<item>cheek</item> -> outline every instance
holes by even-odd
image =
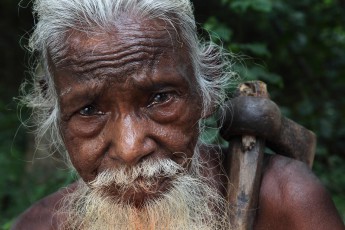
[[[174,153],[175,152],[182,152],[188,156],[186,157],[191,157],[194,151],[194,148],[198,139],[199,134],[198,123],[199,117],[198,113],[190,109],[186,109],[179,114],[179,119],[172,123],[165,125],[159,125],[155,131],[156,136],[161,140],[161,142],[168,146],[170,152]]]
[[[188,94],[187,96],[178,98],[171,103],[164,106],[162,106],[150,113],[150,117],[154,124],[151,134],[156,142],[164,146],[169,154],[173,153],[181,158],[185,156],[189,158],[193,155],[195,146],[199,136],[199,125],[198,123],[201,117],[201,104],[198,96]]]
[[[101,133],[101,132],[109,118],[109,114],[104,114],[106,115],[92,116],[89,117],[85,116],[84,117],[78,115],[74,116],[69,120],[65,123],[66,129],[64,130],[69,130],[69,132],[71,136],[75,136],[86,139],[89,138],[93,138]]]
[[[190,161],[194,154],[194,150],[198,139],[198,130],[194,128],[182,129],[179,127],[171,127],[164,129],[163,127],[159,135],[160,141],[159,141],[162,145],[166,147],[166,152],[168,155],[167,157],[173,160],[177,163],[187,168],[190,162]]]
[[[106,148],[106,144],[104,140],[104,137],[100,134],[92,136],[86,135],[82,135],[82,133],[78,133],[76,130],[65,124],[60,127],[66,132],[62,132],[65,145],[69,155],[72,163],[75,168],[84,181],[89,181],[94,179],[97,173],[97,169],[99,166],[104,154],[103,154]]]

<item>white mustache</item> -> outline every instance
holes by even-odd
[[[98,174],[94,181],[89,182],[89,186],[92,188],[98,188],[105,187],[113,185],[117,185],[123,187],[132,186],[136,180],[141,179],[148,181],[155,181],[160,178],[173,178],[187,171],[180,165],[170,159],[160,159],[158,160],[148,160],[142,162],[137,165],[129,167],[127,166],[122,166],[122,167],[110,170],[107,170]]]

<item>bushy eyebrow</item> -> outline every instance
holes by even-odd
[[[67,104],[94,100],[99,97],[104,93],[110,88],[113,88],[110,90],[116,90],[116,82],[115,85],[108,81],[104,79],[95,83],[91,81],[87,80],[81,81],[78,85],[73,88],[69,87],[60,93],[60,97],[63,103]],[[130,90],[138,90],[144,93],[147,92],[153,92],[158,91],[163,89],[172,88],[187,89],[189,83],[182,77],[177,77],[161,79],[153,79],[148,77],[144,77],[141,81],[136,81],[129,77],[129,81],[132,86]]]
[[[64,108],[72,108],[76,106],[80,106],[81,104],[90,103],[101,95],[104,90],[103,91],[104,85],[105,84],[101,83],[95,84],[94,82],[88,83],[85,81],[79,84],[72,86],[74,87],[69,87],[62,91],[59,95],[60,103],[64,105],[65,106],[60,109],[64,110]]]
[[[162,81],[158,82],[152,81],[151,80],[149,84],[134,84],[134,88],[135,87],[139,90],[145,92],[157,92],[164,89],[170,89],[168,88],[174,89],[172,88],[176,89],[176,87],[183,88],[185,88],[187,82],[182,79],[182,85],[180,80],[178,83],[175,79],[175,81],[169,80],[171,81]]]

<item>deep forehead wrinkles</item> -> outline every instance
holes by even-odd
[[[153,21],[153,23],[141,23],[130,21],[126,21],[126,23],[121,23],[115,27],[113,32],[109,33],[101,33],[85,35],[78,32],[72,32],[67,40],[68,44],[68,53],[55,62],[56,69],[67,69],[78,76],[91,75],[113,75],[117,77],[130,74],[130,72],[136,71],[143,68],[143,66],[153,68],[159,57],[165,53],[173,51],[177,40],[176,31],[171,26],[161,25]]]

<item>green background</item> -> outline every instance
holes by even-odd
[[[194,5],[201,36],[205,38],[211,37],[218,44],[221,40],[224,47],[237,55],[241,61],[235,67],[244,80],[260,79],[266,82],[272,99],[279,105],[285,115],[315,132],[319,138],[313,170],[329,191],[344,220],[345,218],[345,102],[344,91],[345,79],[345,1],[341,0],[297,0],[284,1],[276,0],[194,0]],[[8,229],[16,216],[37,200],[46,195],[71,182],[74,177],[61,162],[54,161],[41,151],[35,151],[33,144],[33,134],[19,123],[19,118],[23,120],[28,119],[28,111],[18,109],[15,98],[19,95],[18,88],[24,77],[28,77],[30,58],[24,48],[33,25],[33,18],[30,11],[31,4],[28,0],[22,1],[19,6],[19,0],[0,0],[0,75],[0,229]]]

